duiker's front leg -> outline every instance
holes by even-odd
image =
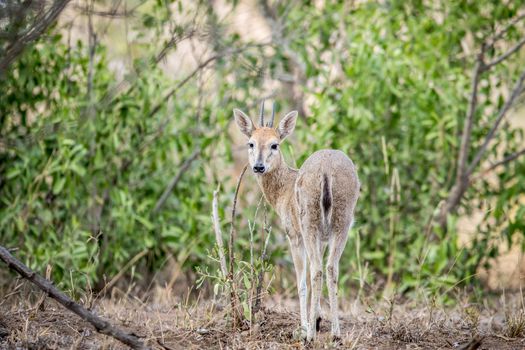
[[[306,274],[307,270],[306,261],[306,254],[304,245],[300,236],[291,240],[289,237],[290,248],[295,269],[296,273],[297,286],[300,304],[301,328],[305,333],[307,329],[307,291]]]

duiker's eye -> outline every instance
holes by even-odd
[[[248,145],[249,148],[254,148],[254,144],[251,142],[249,142]]]
[[[271,147],[272,150],[277,150],[278,148],[278,144],[272,144]]]

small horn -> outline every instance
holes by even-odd
[[[272,113],[270,121],[267,125],[269,127],[273,127],[274,120],[275,114],[275,107],[276,105],[275,100],[272,105]]]
[[[265,100],[263,100],[261,104],[260,111],[260,123],[259,123],[262,128],[264,125],[264,106]]]

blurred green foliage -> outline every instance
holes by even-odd
[[[496,255],[499,241],[493,239],[496,232],[504,232],[511,244],[512,237],[525,231],[525,208],[519,197],[525,192],[525,163],[522,158],[508,164],[491,183],[481,179],[473,184],[462,204],[464,213],[477,207],[487,213],[470,248],[460,248],[453,218],[446,234],[435,228],[433,217],[453,184],[461,128],[466,112],[475,53],[482,41],[524,7],[523,2],[464,1],[452,2],[390,1],[352,5],[348,2],[329,2],[321,6],[308,2],[275,6],[278,17],[284,18],[278,43],[247,42],[236,30],[226,30],[226,21],[220,21],[207,1],[196,5],[175,1],[171,4],[147,1],[139,10],[133,49],[139,52],[122,78],[111,67],[108,47],[99,40],[92,57],[86,40],[70,44],[64,29],[56,27],[20,57],[0,83],[0,243],[20,249],[19,255],[34,268],[41,269],[47,263],[53,264],[54,279],[65,285],[104,284],[138,254],[147,250],[146,256],[137,263],[143,273],[158,271],[170,255],[188,272],[198,265],[218,266],[207,257],[214,243],[210,216],[212,192],[220,182],[222,186],[221,214],[226,225],[234,184],[224,173],[232,173],[234,148],[229,131],[232,107],[251,108],[267,93],[262,87],[265,79],[277,79],[290,68],[290,50],[305,67],[302,88],[312,112],[299,122],[294,136],[284,148],[289,164],[301,164],[315,149],[336,148],[345,152],[356,162],[363,187],[356,214],[357,222],[342,260],[342,284],[348,286],[394,282],[401,292],[422,286],[444,290],[456,284],[470,282],[478,266]],[[178,72],[175,80],[153,59],[170,40],[165,38],[166,29],[180,40],[194,29],[204,28],[201,39],[222,56],[209,65],[214,81],[203,89],[201,71],[191,77],[183,87],[175,88],[188,72]],[[514,79],[521,59],[519,55],[499,66],[482,81],[482,100],[474,127],[472,147],[477,147],[489,128],[494,113]],[[523,145],[523,133],[506,125],[490,148],[498,159]],[[154,207],[181,164],[196,149],[200,153],[158,212]],[[246,218],[253,217],[255,203],[243,203],[237,252],[246,257],[250,250]],[[271,261],[284,260],[292,272],[290,257],[273,243]],[[283,110],[292,103],[277,92],[276,99]],[[516,28],[505,39],[512,42],[525,32]],[[168,91],[176,88],[172,98],[164,99]],[[472,52],[465,54],[464,45],[471,45]],[[167,49],[177,51],[177,40]]]

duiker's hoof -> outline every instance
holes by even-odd
[[[342,346],[343,344],[342,338],[339,336],[332,336],[332,342],[333,344],[338,346]]]
[[[305,349],[309,349],[313,348],[313,339],[309,340],[306,337],[303,341],[303,344]]]
[[[292,335],[294,340],[305,340],[307,337],[307,331],[305,327],[301,326],[294,330]]]

